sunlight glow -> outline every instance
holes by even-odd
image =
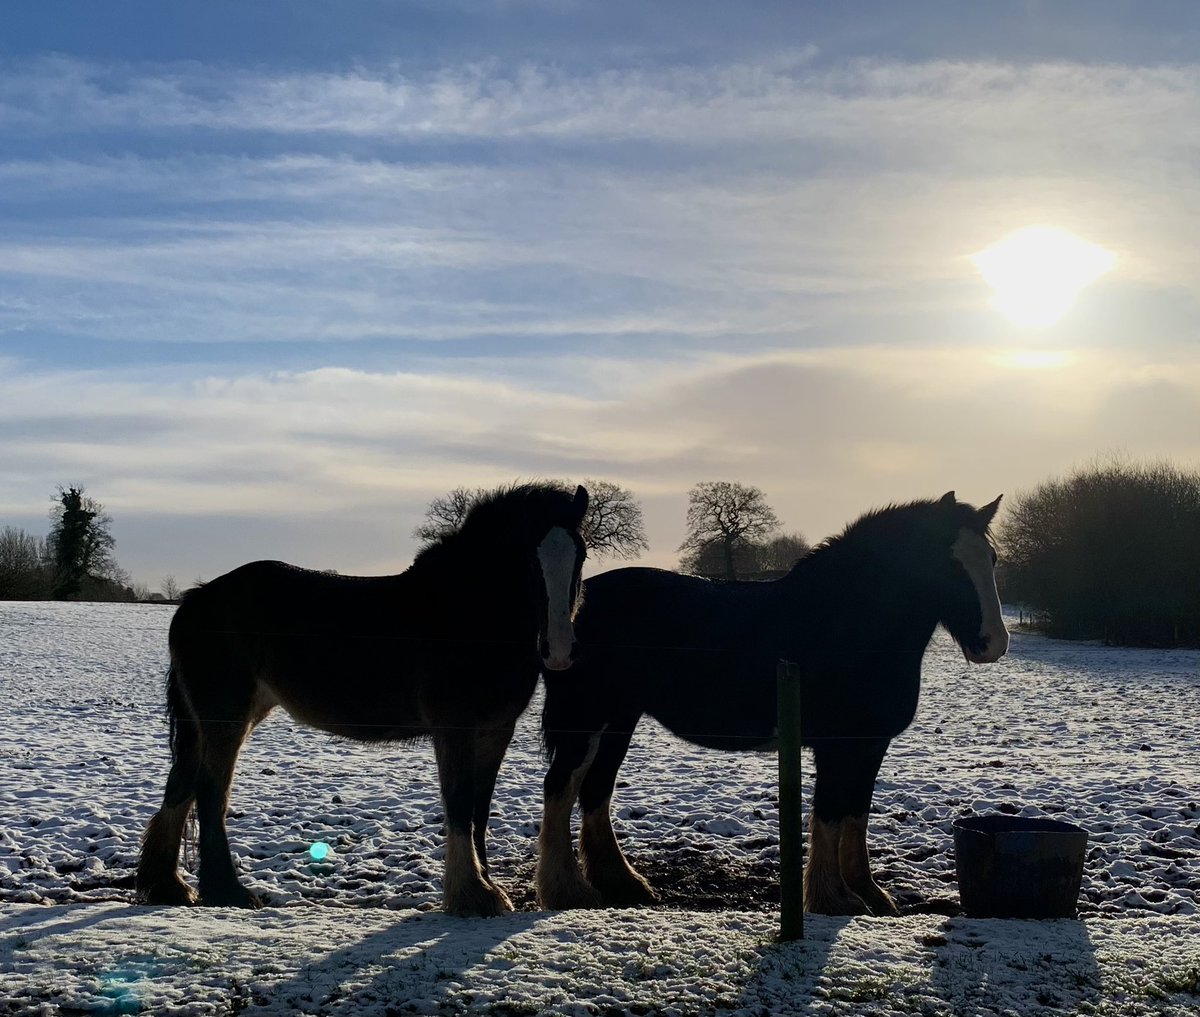
[[[1116,256],[1106,249],[1089,243],[1062,229],[1035,225],[1020,230],[972,256],[972,260],[983,277],[995,291],[990,304],[1020,327],[1043,328],[1055,324],[1070,310],[1079,292],[1111,269]]]
[[[1066,367],[1074,361],[1074,357],[1071,353],[1064,351],[1047,351],[1019,350],[996,357],[996,362],[1004,366],[1022,369],[1039,370]]]

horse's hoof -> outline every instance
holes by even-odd
[[[548,910],[597,909],[605,904],[600,892],[575,872],[572,878],[552,880],[539,876],[537,882],[537,898],[539,909]]]
[[[634,907],[655,904],[659,898],[646,879],[631,866],[621,853],[609,854],[601,853],[599,857],[585,852],[582,868],[583,876],[599,893],[606,907]]]
[[[630,871],[626,878],[614,879],[597,878],[592,882],[606,907],[621,908],[645,906],[652,905],[658,902],[658,896],[647,881],[637,873]]]
[[[560,885],[551,890],[538,889],[538,907],[545,911],[565,911],[586,910],[592,908],[603,908],[605,903],[598,889],[582,881],[573,885]]]
[[[864,900],[847,888],[839,892],[829,891],[818,893],[809,893],[805,894],[804,909],[809,913],[833,916],[871,916],[873,913]]]
[[[871,914],[876,917],[895,917],[899,915],[899,909],[891,897],[887,892],[876,886],[869,889],[860,889],[854,892],[865,903]]]
[[[198,903],[198,895],[195,890],[176,876],[172,879],[148,885],[138,885],[135,894],[136,902],[149,905],[180,906],[192,906]]]
[[[488,881],[488,883],[470,884],[444,896],[443,910],[447,913],[465,917],[496,917],[514,910],[511,900],[505,892]]]

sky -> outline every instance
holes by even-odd
[[[80,483],[111,512],[118,561],[141,584],[210,579],[247,560],[272,557],[353,574],[400,571],[418,547],[410,534],[430,500],[450,490],[538,477],[607,479],[630,489],[643,506],[651,548],[643,563],[674,566],[692,484],[724,479],[760,487],[787,530],[817,541],[874,506],[953,491],[975,505],[1018,494],[1102,455],[1159,458],[1200,469],[1200,7],[1174,3],[640,3],[557,0],[48,4],[8,3],[0,43],[0,523],[44,534],[56,486]],[[974,255],[1034,225],[1068,233],[1110,260],[1054,323],[1030,326],[1001,311]],[[1053,288],[1059,254],[1031,266]]]

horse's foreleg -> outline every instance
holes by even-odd
[[[814,748],[816,776],[805,879],[805,908],[811,912],[830,914],[896,914],[895,906],[888,895],[876,884],[870,872],[865,839],[868,813],[877,774],[888,745],[888,739],[828,739],[818,741]]]
[[[653,903],[657,898],[649,883],[629,864],[618,843],[611,822],[611,801],[619,768],[625,757],[632,737],[632,723],[629,730],[607,731],[600,736],[600,743],[594,759],[583,780],[579,795],[581,815],[580,854],[584,877],[601,895],[606,905],[619,907]]]
[[[839,850],[840,867],[844,879],[852,891],[865,902],[874,916],[897,915],[898,910],[892,898],[875,880],[870,868],[866,837],[868,824],[868,813],[843,818]]]
[[[835,915],[870,913],[865,902],[850,890],[841,874],[839,852],[841,833],[841,820],[823,820],[814,813],[810,818],[804,877],[804,909],[813,913]]]
[[[543,820],[539,834],[538,858],[535,878],[539,905],[546,910],[599,907],[602,896],[586,881],[575,856],[571,834],[571,815],[581,785],[597,750],[600,735],[587,736],[575,733],[558,736],[552,763],[544,780]]]
[[[499,770],[516,725],[514,721],[494,728],[481,728],[476,731],[475,740],[474,775],[473,791],[474,799],[472,820],[473,842],[481,870],[486,878],[490,878],[486,847],[486,836],[494,790]]]
[[[443,908],[449,913],[467,916],[494,916],[513,909],[506,895],[487,880],[477,853],[472,829],[475,812],[476,731],[469,729],[446,727],[435,730],[434,741],[445,819],[446,856],[443,884]]]

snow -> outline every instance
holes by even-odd
[[[892,745],[879,779],[869,838],[877,874],[902,905],[901,919],[808,917],[804,942],[777,945],[775,758],[767,754],[725,754],[684,745],[648,721],[639,730],[618,790],[616,822],[633,862],[660,881],[683,865],[722,889],[712,899],[681,884],[662,908],[549,914],[532,910],[530,890],[543,769],[536,734],[537,702],[524,718],[500,777],[489,840],[494,869],[525,910],[497,919],[460,919],[440,914],[441,821],[431,749],[423,745],[370,748],[335,741],[274,715],[249,740],[239,765],[229,829],[242,877],[274,905],[259,912],[133,907],[131,881],[140,833],[161,797],[168,762],[161,690],[170,606],[0,604],[0,1013],[357,1014],[429,1013],[558,1014],[1193,1014],[1200,1008],[1200,652],[1119,649],[1058,642],[1017,631],[1008,657],[989,667],[969,667],[941,635],[927,654],[918,720]],[[950,824],[960,815],[997,810],[1066,819],[1091,835],[1078,921],[1032,922],[966,919],[958,914]],[[332,848],[320,862],[308,853],[315,842]]]

